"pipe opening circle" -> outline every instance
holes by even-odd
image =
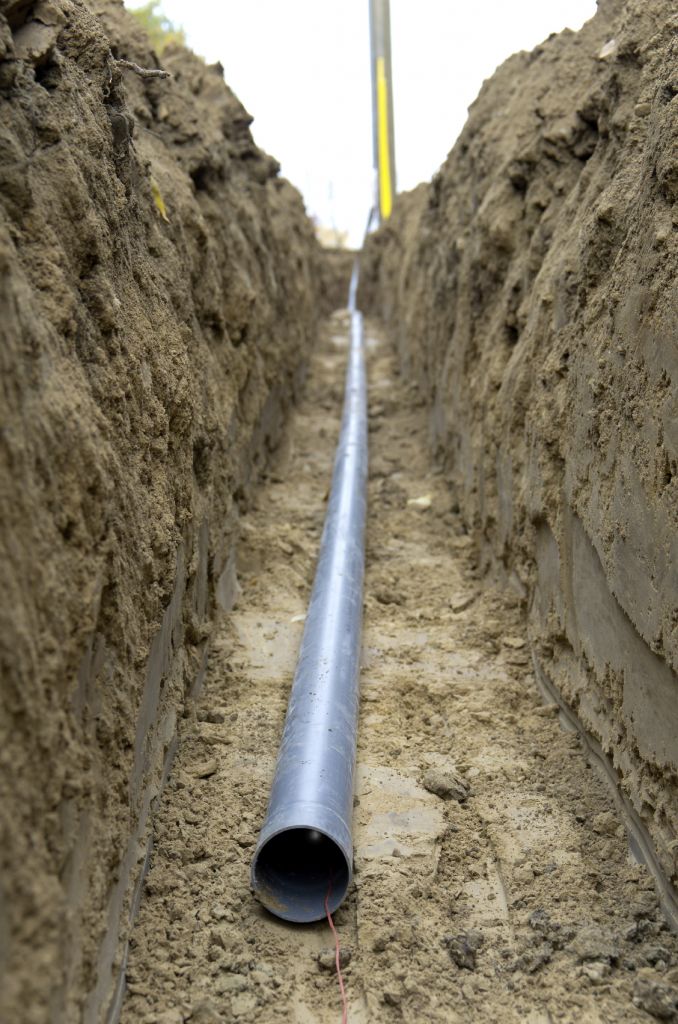
[[[350,878],[350,868],[345,855],[337,843],[325,834],[311,828],[294,828],[277,833],[262,846],[255,857],[252,870],[252,886],[257,897],[270,912],[287,921],[305,923],[323,919],[326,915],[325,902],[329,890],[328,906],[331,913],[337,909],[346,894]]]

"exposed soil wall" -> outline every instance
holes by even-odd
[[[535,655],[544,672],[613,762],[622,789],[650,834],[665,876],[678,882],[678,304],[676,300],[678,164],[678,16],[671,0],[600,2],[597,15],[577,34],[566,31],[528,53],[515,54],[485,83],[459,139],[433,182],[399,198],[391,221],[368,244],[363,263],[363,304],[378,309],[397,338],[403,369],[420,384],[430,405],[431,438],[456,488],[459,503],[489,562],[499,566],[526,600]]]
[[[336,248],[323,248],[321,252],[321,309],[328,314],[347,305],[349,287],[356,256],[355,250]]]
[[[298,195],[251,139],[248,114],[223,81],[222,69],[177,48],[162,58],[171,80],[143,79],[117,65],[112,57],[158,66],[144,35],[118,2],[1,0],[0,5],[0,560],[4,584],[0,612],[0,1019],[21,1022],[102,1021],[115,999],[137,881],[148,850],[150,817],[174,748],[175,722],[201,681],[214,601],[228,608],[234,600],[238,513],[252,480],[276,444],[282,418],[299,384],[302,361],[315,334],[320,252]]]

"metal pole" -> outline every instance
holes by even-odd
[[[361,641],[367,463],[367,400],[362,315],[356,311],[357,263],[349,291],[351,334],[342,424],[335,460],[331,490],[318,561],[267,814],[253,858],[251,874],[252,889],[267,909],[287,921],[308,922],[324,918],[326,896],[331,913],[341,903],[352,877],[352,819],[359,694],[359,666]]]
[[[370,20],[373,134],[373,155],[377,184],[377,205],[382,221],[390,216],[396,192],[396,181],[394,128],[390,20],[390,0],[370,0]]]

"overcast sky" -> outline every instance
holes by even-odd
[[[368,0],[162,0],[162,10],[176,24],[184,27],[189,45],[210,62],[221,61],[227,81],[255,119],[252,128],[257,143],[281,161],[282,172],[302,191],[309,213],[326,225],[349,231],[351,242],[358,245],[373,195]],[[454,142],[484,79],[512,52],[533,47],[553,32],[568,27],[578,29],[595,11],[595,0],[391,0],[397,181],[399,190],[411,188],[434,175]],[[129,7],[139,6],[137,0],[127,0]]]

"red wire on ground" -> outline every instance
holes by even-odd
[[[336,969],[342,1002],[342,1024],[347,1024],[348,1018],[348,1007],[346,993],[340,963],[340,943],[338,933],[334,924],[329,908],[329,900],[332,888],[331,879],[325,899],[325,908],[326,914],[335,942],[335,959]]]

